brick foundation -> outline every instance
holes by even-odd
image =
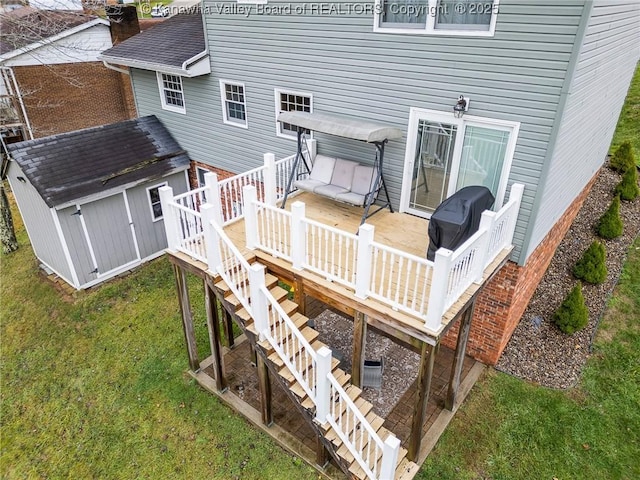
[[[596,180],[597,172],[580,194],[573,202],[528,259],[526,265],[522,267],[513,262],[509,261],[484,288],[477,300],[467,349],[467,353],[477,360],[490,365],[496,364],[550,263],[557,248],[567,232]],[[454,349],[459,325],[454,325],[442,341],[443,345]]]
[[[34,134],[36,138],[112,123],[137,117],[130,81],[128,76],[106,68],[101,62],[84,62],[44,66],[40,65],[13,67],[16,79],[24,96],[24,102]]]

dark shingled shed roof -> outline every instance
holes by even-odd
[[[198,14],[182,14],[171,17],[150,29],[146,30],[103,52],[100,58],[117,63],[118,60],[143,62],[149,64],[163,65],[181,68],[184,62],[205,51],[206,48],[202,17]]]
[[[92,195],[111,190],[119,186],[160,177],[182,167],[189,167],[189,157],[155,116],[149,116],[136,119],[8,145],[8,149],[13,160],[17,163],[49,207],[54,207]]]

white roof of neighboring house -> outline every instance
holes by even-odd
[[[97,17],[80,12],[58,11],[40,11],[27,6],[1,15],[2,27],[0,34],[0,65],[11,66],[71,63],[95,61],[102,50],[112,47],[108,21]]]

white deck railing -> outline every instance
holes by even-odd
[[[438,250],[434,262],[374,241],[374,228],[368,224],[361,225],[357,236],[305,217],[304,203],[294,201],[289,212],[276,208],[277,201],[282,198],[295,155],[276,161],[272,154],[266,154],[263,166],[219,182],[215,174],[205,174],[206,187],[171,198],[165,193],[162,197],[169,248],[181,251],[201,260],[206,259],[208,254],[201,232],[202,222],[200,211],[204,202],[214,204],[224,226],[244,217],[247,248],[262,250],[274,256],[291,262],[294,269],[310,271],[351,290],[359,298],[372,298],[395,309],[423,319],[428,330],[437,331],[441,326],[443,315],[473,283],[480,283],[485,268],[506,248],[511,245],[524,187],[518,183],[512,186],[509,202],[497,212],[484,211],[478,232],[454,252],[443,249]],[[310,150],[315,152],[315,143]]]
[[[250,264],[225,234],[219,209],[209,204],[201,205],[201,216],[203,232],[208,250],[207,262],[209,269],[218,273],[251,316],[260,340],[267,340],[307,395],[312,399],[316,408],[316,420],[321,424],[329,422],[369,478],[374,480],[394,478],[400,444],[396,436],[390,435],[384,443],[332,373],[331,352],[326,346],[316,351],[266,287],[265,267],[258,263]],[[247,198],[255,199],[256,193],[247,189]]]

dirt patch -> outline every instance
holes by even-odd
[[[605,309],[609,297],[619,277],[629,247],[640,231],[640,199],[630,202],[621,202],[620,212],[624,225],[624,232],[621,237],[611,240],[601,240],[596,234],[595,227],[612,200],[612,191],[622,177],[605,166],[601,170],[593,187],[572,225],[556,251],[549,267],[532,298],[497,365],[498,370],[553,388],[567,388],[575,385],[590,354],[590,349],[600,319]],[[571,272],[575,263],[595,239],[602,241],[606,246],[608,277],[602,285],[583,285],[583,293],[590,313],[588,327],[572,335],[563,334],[552,322],[552,315],[577,281]]]

